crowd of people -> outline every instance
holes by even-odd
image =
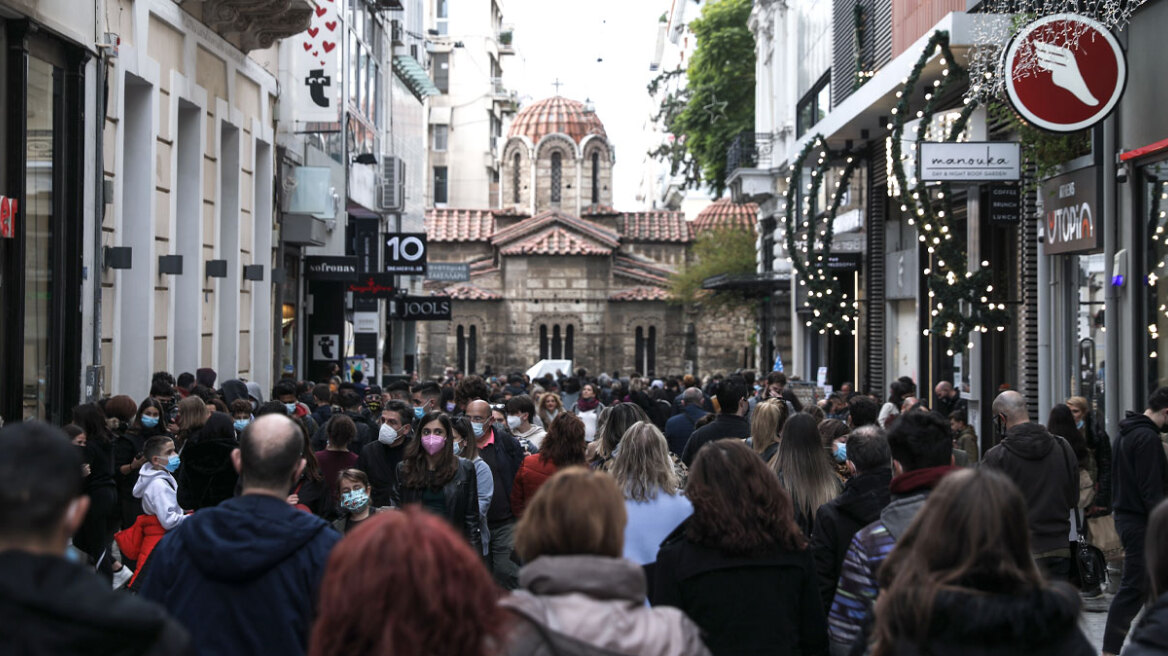
[[[0,428],[0,641],[20,653],[216,654],[717,655],[1095,654],[1078,624],[1082,611],[1108,611],[1104,654],[1168,654],[1168,458],[1160,432],[1168,430],[1168,387],[1155,391],[1143,411],[1128,414],[1113,445],[1086,399],[1074,396],[1052,410],[1046,426],[1031,420],[1024,397],[1007,390],[992,401],[994,440],[978,440],[958,390],[941,382],[929,404],[908,377],[896,380],[883,400],[845,386],[825,399],[799,398],[782,373],[650,379],[638,375],[478,376],[451,371],[442,380],[399,380],[382,388],[355,375],[318,384],[282,378],[269,392],[243,379],[216,383],[215,371],[154,375],[147,399],[116,396],[76,407],[67,427],[30,422]],[[1118,592],[1106,606],[1107,558],[1123,567]],[[1133,632],[1130,625],[1145,603],[1150,607]],[[1092,542],[1104,556],[1090,562]]]

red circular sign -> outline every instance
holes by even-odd
[[[1043,129],[1059,132],[1072,132],[1092,126],[1110,113],[1122,95],[1126,81],[1126,63],[1123,52],[1115,38],[1105,26],[1091,19],[1073,14],[1055,14],[1038,19],[1023,27],[1006,50],[1003,68],[1006,75],[1006,90],[1012,106],[1028,122]]]

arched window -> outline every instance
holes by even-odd
[[[566,334],[564,344],[564,359],[573,360],[574,358],[574,326],[569,324],[566,328]]]
[[[558,152],[553,152],[551,156],[551,202],[556,203],[561,202],[562,172],[562,155]]]
[[[592,168],[591,173],[592,177],[591,196],[591,202],[598,205],[600,201],[600,178],[599,169],[600,153],[594,151],[591,156],[591,160]]]
[[[648,376],[655,376],[656,334],[656,328],[651,326],[646,329],[638,326],[635,331],[635,357],[634,368]]]
[[[553,326],[553,332],[551,344],[551,359],[562,359],[562,346],[561,329],[558,324]]]
[[[573,359],[574,353],[574,325],[564,325],[554,324],[550,326],[542,323],[539,327],[539,349],[540,359]]]
[[[539,329],[540,351],[540,359],[542,360],[549,359],[549,354],[548,331],[547,325],[540,325]]]
[[[513,187],[513,203],[520,203],[521,157],[519,153],[515,153],[513,159],[512,183]]]
[[[477,329],[474,325],[467,327],[463,325],[458,325],[456,329],[457,355],[457,359],[458,367],[465,373],[470,374],[476,371],[477,359]]]

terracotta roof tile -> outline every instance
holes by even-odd
[[[425,217],[425,229],[429,241],[438,242],[473,241],[487,241],[495,231],[495,218],[489,210],[475,210],[436,208],[427,210]]]
[[[449,286],[440,291],[432,292],[432,295],[447,295],[456,300],[483,301],[493,301],[502,300],[502,295],[497,292],[465,283],[460,283],[455,285]]]
[[[684,214],[676,211],[654,210],[655,211],[633,212],[623,213],[621,221],[623,238],[632,241],[645,241],[687,243],[691,241],[692,237],[689,224],[685,219]]]
[[[590,204],[581,209],[581,216],[614,216],[622,213],[611,206],[600,204]]]
[[[753,230],[758,219],[758,205],[754,203],[736,204],[728,197],[715,201],[700,212],[695,219],[692,226],[695,234],[715,229],[730,227],[748,229]]]
[[[673,269],[659,265],[655,261],[639,256],[618,254],[613,258],[612,271],[616,275],[643,282],[647,282],[658,285],[667,285],[670,277],[675,273]]]
[[[629,289],[623,290],[610,294],[608,298],[609,301],[665,301],[669,299],[669,292],[661,287],[649,286],[640,286]]]
[[[500,250],[501,255],[607,255],[612,252],[612,248],[557,225],[551,227],[529,237],[512,242]]]
[[[572,216],[557,210],[548,210],[530,218],[522,220],[495,233],[490,241],[495,245],[502,247],[516,240],[540,231],[549,226],[558,224],[595,241],[610,249],[618,248],[621,239],[619,234],[590,221]]]
[[[582,102],[558,96],[535,102],[519,111],[511,125],[508,137],[527,136],[533,144],[538,144],[541,139],[549,134],[558,133],[566,134],[578,144],[587,136],[594,134],[606,137],[604,126],[594,111],[588,111]]]

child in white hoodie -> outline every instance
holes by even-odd
[[[143,514],[130,529],[120,532],[116,537],[123,554],[137,561],[137,570],[128,586],[133,590],[139,573],[143,571],[149,554],[167,532],[177,527],[187,517],[177,501],[177,483],[172,474],[181,465],[180,456],[176,453],[173,439],[167,436],[156,436],[147,440],[141,453],[146,459],[140,470],[138,479],[133,489],[133,496],[142,500]]]

